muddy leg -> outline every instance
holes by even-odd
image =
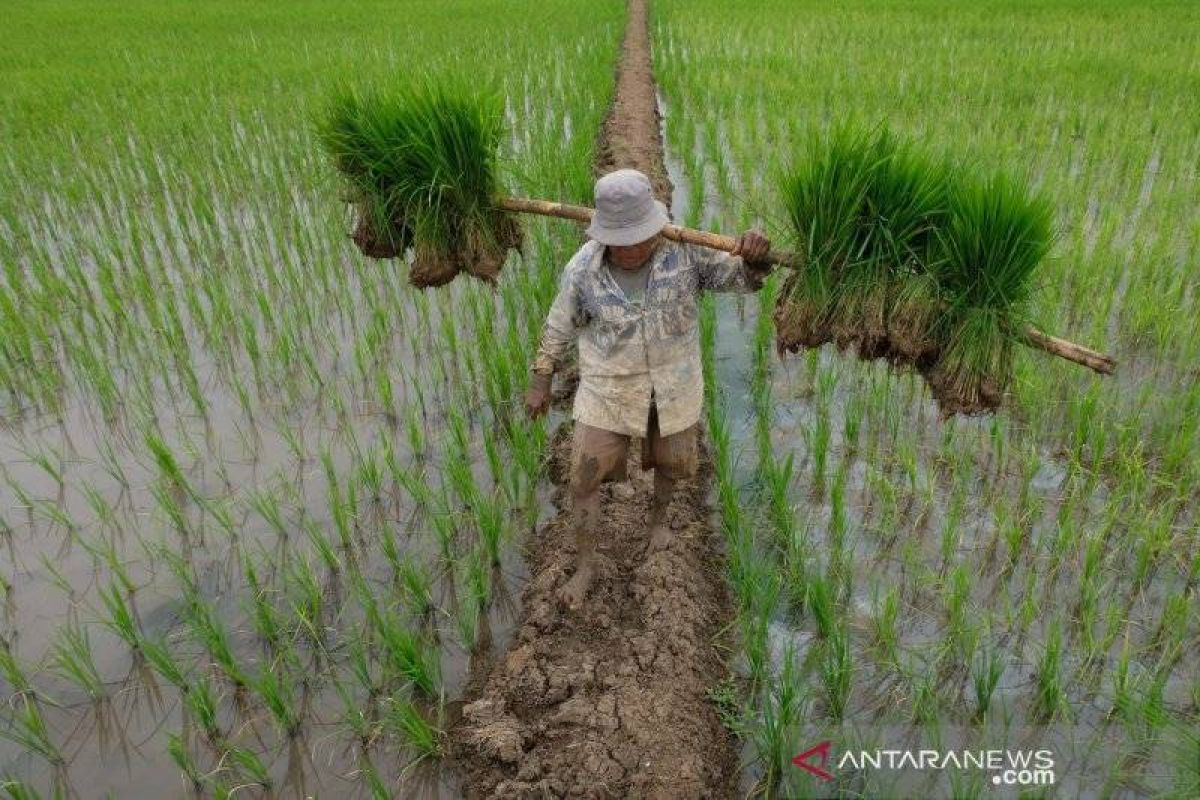
[[[665,436],[659,435],[656,412],[652,410],[649,425],[649,441],[655,465],[654,484],[654,495],[651,511],[649,540],[646,552],[651,553],[668,547],[674,533],[667,521],[667,510],[675,493],[678,482],[694,475],[698,465],[697,426],[692,426],[682,431]]]
[[[559,589],[558,599],[571,610],[577,609],[585,598],[595,573],[596,530],[599,519],[601,482],[617,463],[625,459],[629,437],[576,423],[574,453],[570,489],[572,504],[572,524],[577,550],[577,556],[571,578]]]
[[[672,531],[666,520],[666,513],[675,491],[676,482],[672,477],[668,476],[663,468],[659,467],[654,470],[654,493],[651,510],[648,552],[653,552],[665,548],[670,542]]]
[[[559,600],[569,608],[573,610],[579,607],[583,600],[591,583],[595,571],[596,522],[599,518],[600,502],[600,493],[598,486],[585,494],[572,496],[572,523],[577,550],[577,555],[572,576],[559,590]]]

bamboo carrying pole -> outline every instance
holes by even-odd
[[[1114,371],[1115,361],[1112,357],[1089,348],[1051,335],[1029,326],[1022,333],[1021,341],[1026,345],[1091,369],[1098,373],[1108,375]],[[508,197],[499,199],[496,204],[498,208],[510,212],[532,214],[570,220],[585,224],[591,221],[593,209],[586,207],[533,199]],[[671,240],[731,252],[735,249],[737,241],[734,237],[669,224],[661,231],[662,235]],[[766,259],[768,263],[794,269],[802,267],[802,261],[797,255],[782,251],[772,250]]]

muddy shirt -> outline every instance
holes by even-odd
[[[634,270],[627,270],[609,263],[607,269],[621,290],[627,300],[635,304],[642,304],[651,268],[651,260],[647,259],[646,263]]]
[[[561,279],[558,294],[550,310],[532,370],[546,376],[556,369],[574,338],[578,340],[580,381],[575,400],[573,418],[583,423],[622,434],[645,436],[651,398],[654,393],[661,435],[667,436],[687,428],[700,419],[703,391],[698,322],[698,298],[701,290],[750,292],[760,288],[762,278],[746,267],[742,259],[719,251],[662,240],[650,258],[650,271],[643,304],[634,304],[626,298],[603,261],[604,246],[590,240],[571,258]]]

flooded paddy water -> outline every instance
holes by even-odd
[[[923,103],[947,89],[909,64],[884,91],[845,68],[847,48],[872,16],[782,3],[727,16],[719,27],[695,23],[704,13],[693,5],[663,3],[657,15],[656,52],[676,207],[689,210],[685,222],[733,235],[752,224],[765,225],[785,249],[786,225],[769,213],[772,176],[803,153],[809,134],[847,115],[888,121],[936,147],[973,152],[968,161],[995,160],[1000,150],[1022,163],[1004,123],[1025,112],[1039,144],[1024,151],[1037,180],[1057,198],[1063,235],[1044,279],[1046,312],[1060,333],[1088,335],[1117,351],[1118,374],[1102,380],[1033,352],[1023,353],[1009,402],[996,416],[942,420],[922,378],[831,346],[780,359],[774,352],[769,299],[715,298],[709,309],[713,386],[709,424],[728,432],[716,456],[730,465],[714,494],[731,548],[753,552],[731,569],[742,637],[733,677],[739,699],[723,695],[730,725],[743,741],[743,791],[783,796],[939,796],[1186,797],[1200,788],[1200,685],[1195,428],[1190,418],[1197,396],[1183,307],[1147,309],[1179,279],[1198,244],[1172,222],[1196,210],[1179,192],[1195,182],[1177,114],[1155,143],[1113,132],[1091,137],[1085,158],[1078,138],[1055,139],[1061,124],[1052,108],[974,115],[952,102]],[[997,787],[987,772],[835,768],[839,755],[861,749],[984,748],[1046,747],[1054,752],[1055,776],[1048,784]],[[832,741],[834,779],[826,784],[790,760],[821,741]],[[897,13],[894,35],[928,33],[933,20]],[[986,84],[993,77],[962,54],[962,85]],[[1164,140],[1181,160],[1170,187],[1162,179]],[[1149,342],[1135,333],[1149,324],[1185,337]],[[1089,95],[1080,102],[1096,127],[1108,112]],[[1122,169],[1104,171],[1095,152],[1114,148]],[[883,50],[864,59],[887,61],[900,45],[887,33]],[[1105,212],[1088,200],[1098,192],[1109,199]],[[703,115],[671,113],[673,108],[706,110]]]
[[[547,428],[523,421],[519,406],[530,349],[575,233],[549,224],[528,224],[526,254],[511,256],[498,289],[467,279],[436,293],[411,290],[404,262],[363,260],[349,243],[346,210],[313,134],[313,118],[340,75],[385,83],[412,62],[412,37],[421,38],[432,73],[470,73],[507,97],[511,181],[528,193],[579,201],[590,187],[591,144],[607,97],[622,11],[615,2],[598,7],[585,41],[566,3],[545,5],[542,35],[513,27],[509,5],[475,6],[466,26],[441,4],[411,4],[402,12],[423,17],[419,26],[382,25],[372,4],[348,8],[334,27],[319,8],[258,9],[274,32],[250,38],[234,35],[219,54],[201,32],[205,23],[226,32],[248,9],[183,21],[171,5],[113,11],[85,31],[73,22],[55,27],[57,37],[98,39],[119,55],[110,76],[81,69],[82,46],[9,82],[3,125],[16,144],[0,168],[0,577],[4,604],[0,624],[0,786],[12,797],[462,796],[458,777],[441,761],[474,663],[508,644],[525,569],[518,543],[546,507],[548,491],[538,485]],[[32,9],[18,19],[28,62],[57,17]],[[51,74],[107,106],[64,107]],[[173,46],[148,33],[157,25],[174,32]],[[525,68],[533,56],[556,65],[532,74]]]

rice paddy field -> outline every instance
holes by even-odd
[[[1057,242],[1037,281],[1032,313],[1044,329],[1110,350],[1120,362],[1116,376],[1106,379],[1031,351],[1019,354],[1010,408],[999,416],[941,421],[922,380],[826,347],[779,363],[771,350],[770,293],[745,302],[720,297],[707,311],[712,394],[706,415],[715,450],[718,508],[727,537],[742,640],[738,679],[751,687],[741,702],[730,701],[730,721],[744,736],[745,786],[781,796],[994,796],[984,776],[843,769],[827,784],[790,764],[792,757],[825,739],[842,749],[1041,745],[1055,750],[1055,785],[1004,787],[1010,796],[1191,797],[1200,793],[1200,707],[1197,497],[1196,263],[1200,250],[1200,122],[1188,100],[1200,90],[1200,56],[1193,41],[1200,17],[1192,5],[1161,3],[758,3],[747,5],[666,0],[655,5],[656,66],[676,187],[675,209],[689,222],[731,231],[757,219],[783,233],[773,176],[802,157],[813,133],[847,122],[888,126],[929,151],[979,169],[1003,168],[1025,178],[1054,204]]]
[[[438,773],[449,703],[460,696],[474,645],[488,638],[522,572],[513,542],[536,518],[544,426],[513,422],[533,345],[562,264],[579,238],[571,229],[526,228],[527,266],[513,266],[498,291],[463,282],[438,294],[409,291],[405,266],[363,259],[349,242],[347,210],[316,138],[314,116],[332,91],[423,74],[466,77],[506,98],[508,181],[534,194],[584,200],[590,195],[592,144],[609,97],[625,9],[616,2],[593,4],[585,18],[568,2],[538,3],[536,29],[508,2],[302,3],[96,3],[73,0],[8,7],[0,66],[0,264],[0,585],[4,605],[0,654],[0,777],[11,797],[459,796],[454,778]]]
[[[474,654],[505,640],[523,575],[520,541],[545,512],[548,423],[525,421],[520,405],[530,357],[577,230],[559,223],[525,221],[525,255],[511,255],[495,288],[466,278],[436,291],[412,291],[403,262],[364,259],[346,236],[353,225],[313,119],[335,92],[431,75],[476,82],[504,99],[501,169],[514,194],[587,203],[596,135],[612,93],[625,4],[480,0],[268,4],[51,1],[8,8],[0,57],[0,595],[0,790],[10,797],[459,797],[463,791],[442,756]],[[731,234],[757,222],[791,248],[776,176],[804,159],[813,135],[847,121],[889,129],[963,168],[1016,172],[1051,202],[1057,239],[1031,297],[1031,317],[1045,330],[1115,354],[1119,371],[1108,379],[1034,351],[1017,352],[1011,396],[998,415],[943,420],[922,378],[827,347],[777,358],[771,312],[783,274],[756,297],[707,299],[702,316],[714,506],[738,617],[729,677],[710,694],[741,749],[741,789],[765,797],[1194,797],[1200,795],[1200,539],[1197,535],[1200,407],[1194,266],[1200,256],[1199,10],[1187,3],[1038,1],[1029,3],[656,0],[651,7],[656,72],[678,219]],[[1053,749],[1054,784],[995,787],[982,774],[838,769],[823,783],[790,760],[823,739],[839,750],[912,747]]]

